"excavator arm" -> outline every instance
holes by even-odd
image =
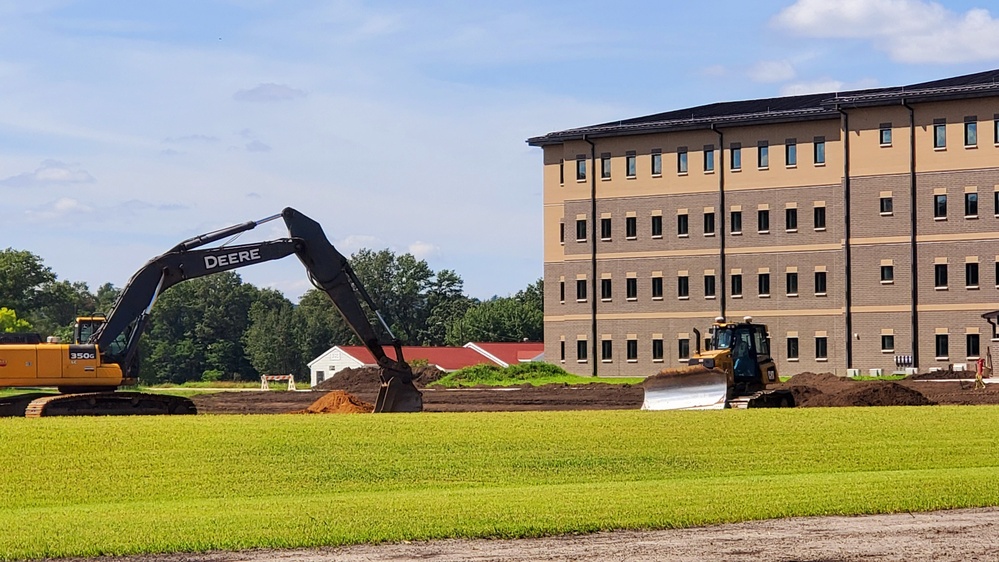
[[[149,261],[129,280],[104,323],[91,335],[89,343],[96,343],[104,361],[119,364],[126,379],[136,379],[138,342],[156,299],[165,290],[182,281],[286,257],[294,252],[304,265],[312,283],[327,294],[346,322],[376,359],[381,370],[382,383],[375,407],[375,412],[409,412],[422,410],[422,394],[414,387],[412,369],[403,359],[401,342],[393,335],[344,256],[331,244],[318,223],[292,208],[285,208],[280,215],[236,225],[186,240],[165,253]],[[279,217],[284,218],[290,237],[258,243],[210,248],[201,248],[213,242],[240,234]],[[382,341],[362,308],[358,295],[375,313],[391,341]],[[384,350],[384,345],[392,345],[395,358],[389,357]]]

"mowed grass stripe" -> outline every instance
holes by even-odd
[[[7,461],[1,474],[0,555],[3,559],[268,547],[291,547],[450,537],[514,537],[618,528],[660,528],[799,515],[872,513],[999,505],[999,431],[993,423],[999,407],[926,407],[696,412],[576,412],[325,416],[208,416],[165,418],[0,419],[0,452]]]

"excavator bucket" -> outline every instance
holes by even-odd
[[[727,377],[724,371],[709,369],[701,365],[677,369],[667,369],[646,379],[643,384],[645,395],[641,410],[708,409],[721,409],[725,408],[728,391]]]
[[[423,408],[422,394],[413,384],[412,380],[406,380],[402,377],[394,376],[381,384],[375,403],[374,413],[405,412],[421,412]]]

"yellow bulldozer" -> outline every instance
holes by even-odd
[[[728,322],[722,317],[716,318],[709,331],[706,349],[701,351],[701,332],[694,328],[696,351],[683,368],[664,370],[644,381],[645,398],[642,409],[650,410],[743,408],[752,407],[794,407],[794,399],[790,390],[773,388],[779,381],[776,365],[771,354],[767,325],[753,323],[752,318],[747,316],[741,322]]]

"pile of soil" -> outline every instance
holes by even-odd
[[[314,414],[343,413],[369,413],[373,412],[374,408],[372,404],[365,402],[353,395],[343,391],[330,391],[322,396],[306,409],[293,413]]]
[[[906,380],[957,380],[974,379],[977,373],[973,371],[963,371],[941,370],[931,372],[914,374],[906,377]]]
[[[376,367],[363,367],[361,368],[346,368],[337,372],[328,379],[312,388],[316,391],[342,390],[350,393],[360,395],[377,394],[381,383],[381,369]],[[435,366],[421,366],[412,368],[414,376],[414,384],[418,389],[448,374]]]
[[[801,407],[891,406],[916,406],[937,404],[918,390],[895,382],[885,381],[855,381],[837,376],[831,373],[815,373],[805,372],[794,376],[781,386],[790,390],[794,396],[796,406]]]

